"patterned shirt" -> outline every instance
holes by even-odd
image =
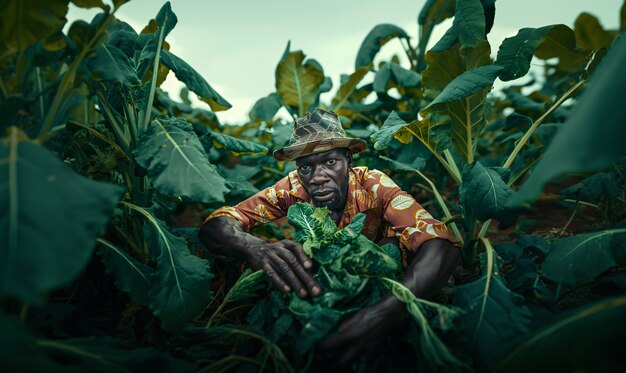
[[[435,238],[442,238],[458,245],[444,224],[434,218],[410,195],[402,190],[385,174],[377,170],[370,170],[366,167],[349,168],[349,177],[347,199],[343,214],[337,227],[341,228],[348,224],[356,214],[362,212],[367,215],[362,233],[375,243],[384,237],[398,237],[401,246],[403,265],[407,265],[407,249],[413,253],[426,241]],[[249,232],[256,227],[285,216],[289,207],[297,202],[311,202],[311,198],[301,184],[296,171],[292,171],[283,179],[233,207],[225,206],[214,211],[205,222],[220,216],[227,216],[241,222],[245,230]]]

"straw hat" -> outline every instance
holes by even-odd
[[[348,148],[354,153],[358,153],[367,149],[367,145],[365,141],[359,139],[347,137],[343,129],[336,113],[318,108],[317,107],[313,113],[309,113],[304,117],[297,119],[288,145],[281,149],[274,151],[273,155],[277,160],[284,161],[292,161],[297,158],[337,148]]]

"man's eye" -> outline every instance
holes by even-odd
[[[331,166],[335,165],[337,160],[335,159],[330,159],[326,161],[326,164],[330,166]]]
[[[306,165],[301,165],[297,167],[301,173],[306,173],[310,172],[311,168],[310,166]]]

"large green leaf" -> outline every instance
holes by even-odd
[[[579,50],[576,45],[576,37],[574,31],[567,26],[559,24],[554,26],[550,31],[548,35],[535,51],[535,55],[539,58],[545,60],[557,57],[559,61],[557,66],[559,70],[570,72],[577,71],[586,60],[587,52]]]
[[[268,152],[268,148],[265,146],[252,141],[245,140],[237,138],[233,136],[228,135],[211,131],[208,135],[212,137],[213,145],[219,148],[223,148],[228,150],[232,152],[236,155],[245,154],[264,154]]]
[[[497,367],[498,372],[525,372],[606,371],[613,367],[623,364],[623,348],[626,343],[626,296],[621,296],[606,299],[591,305],[580,308],[538,331],[521,343],[504,358]],[[614,365],[610,361],[621,362]]]
[[[267,96],[257,100],[249,114],[250,119],[253,121],[262,121],[266,123],[271,123],[278,110],[282,107],[282,103],[277,93],[272,93]]]
[[[532,173],[513,198],[510,203],[519,203],[534,199],[538,196],[544,184],[558,176],[571,172],[581,172],[594,171],[609,166],[619,158],[626,156],[626,149],[621,140],[626,137],[626,128],[623,124],[626,117],[626,106],[622,102],[622,95],[626,88],[626,76],[622,71],[626,58],[626,38],[619,38],[592,77],[594,83],[583,95],[561,130],[557,134]]]
[[[456,0],[455,16],[453,24],[458,38],[464,47],[475,47],[485,39],[485,16],[483,6],[480,0]]]
[[[541,271],[544,276],[553,281],[560,282],[570,286],[575,286],[590,281],[608,269],[617,265],[613,255],[613,247],[616,240],[622,240],[626,238],[626,229],[617,229],[577,235],[570,237],[558,239],[554,241],[550,252],[542,264]]]
[[[491,89],[491,84],[468,96],[455,101],[444,102],[428,106],[420,112],[422,117],[426,117],[430,114],[443,114],[450,117],[451,138],[455,148],[465,163],[473,163],[477,137],[486,123],[485,112],[486,108],[485,103],[487,94]],[[488,64],[490,60],[490,48],[487,41],[483,41],[475,47],[461,47],[459,42],[447,50],[436,52],[430,51],[425,55],[428,66],[422,75],[422,84],[425,90],[424,94],[427,99],[434,100],[459,76],[466,72]]]
[[[198,98],[208,104],[213,111],[221,111],[229,109],[233,106],[214,90],[201,74],[194,69],[186,62],[172,53],[166,50],[161,50],[161,63],[174,72],[177,79],[185,84],[189,90],[197,94]]]
[[[193,370],[193,365],[186,361],[173,358],[168,354],[154,348],[128,348],[127,342],[108,336],[65,339],[44,339],[37,337],[29,332],[23,324],[0,313],[0,330],[4,331],[0,345],[0,360],[3,371],[28,372],[46,371],[61,372],[83,372],[87,371],[99,373],[120,372],[129,372],[147,369],[151,371],[188,371]]]
[[[20,51],[33,44],[61,30],[67,21],[65,17],[68,11],[68,6],[69,0],[3,0],[0,6],[0,44],[3,50],[3,54],[11,50]]]
[[[123,250],[110,242],[102,239],[98,239],[100,246],[99,254],[102,258],[107,272],[112,276],[117,287],[121,290],[129,294],[133,302],[143,305],[149,305],[149,294],[150,290],[156,282],[156,270],[141,263]]]
[[[52,153],[40,145],[23,140],[18,129],[10,127],[8,136],[0,144],[0,297],[13,296],[25,302],[36,302],[45,293],[67,284],[79,275],[90,259],[96,244],[96,238],[102,233],[122,192],[120,187],[88,179],[77,174]]]
[[[462,182],[459,191],[461,197],[461,201],[466,209],[466,213],[475,218],[484,221],[491,219],[495,219],[499,220],[502,227],[506,227],[512,225],[516,220],[519,210],[507,206],[507,202],[513,193],[513,190],[509,187],[496,170],[484,167],[480,162],[476,161],[473,165],[466,165],[463,170],[462,175]]]
[[[319,64],[310,62],[311,60],[305,61],[305,54],[301,51],[290,52],[290,43],[288,43],[285,51],[276,69],[275,75],[276,81],[276,91],[285,105],[289,106],[296,111],[299,116],[304,116],[308,107],[317,101],[319,89],[325,81],[323,72],[320,68]]]
[[[369,65],[373,63],[374,57],[387,42],[395,38],[405,39],[408,43],[409,38],[408,34],[400,27],[390,24],[379,24],[370,31],[362,43],[357,54],[355,65],[355,69],[362,67],[369,67]]]
[[[577,45],[589,50],[596,51],[605,48],[609,48],[615,36],[615,31],[608,31],[604,29],[596,17],[586,12],[582,12],[576,19],[574,29]]]
[[[355,72],[348,76],[339,88],[335,96],[332,100],[333,107],[333,111],[338,112],[341,108],[348,100],[355,91],[357,86],[362,80],[369,70],[365,67],[360,67],[355,70]]]
[[[87,61],[91,73],[95,80],[110,81],[120,83],[127,86],[138,84],[139,80],[129,58],[119,49],[112,45],[105,44],[96,50],[95,55]]]
[[[374,148],[377,150],[382,150],[387,148],[390,144],[393,139],[396,132],[406,125],[406,122],[399,117],[395,111],[392,111],[387,118],[380,129],[376,132],[372,134],[370,138],[374,144]]]
[[[489,244],[485,256],[483,276],[477,280],[470,283],[455,287],[454,304],[467,311],[465,318],[465,324],[471,337],[470,344],[478,357],[478,366],[481,371],[488,371],[506,351],[512,340],[528,332],[528,327],[531,315],[527,307],[523,303],[524,299],[507,288],[499,274],[494,252]]]
[[[428,106],[457,101],[471,96],[487,87],[491,87],[496,78],[498,77],[503,68],[497,65],[485,65],[463,73],[450,82],[444,89]]]
[[[208,261],[191,254],[185,239],[175,236],[168,231],[164,223],[156,219],[147,210],[126,204],[144,216],[149,221],[144,226],[144,233],[156,263],[155,280],[148,295],[150,308],[161,321],[164,328],[171,329],[198,316],[208,305],[212,297],[210,286],[213,275],[210,269]]]
[[[418,18],[418,24],[422,25],[426,28],[431,28],[446,19],[454,16],[456,4],[455,0],[427,0],[420,12]]]
[[[417,73],[413,71],[404,69],[398,64],[391,62],[384,62],[381,66],[377,73],[373,83],[373,87],[376,92],[385,93],[390,88],[390,83],[395,83],[396,86],[411,88],[418,87],[422,77]]]
[[[546,39],[550,38],[556,41],[560,37],[569,37],[568,32],[563,30],[564,25],[551,25],[539,28],[521,28],[516,35],[505,39],[500,46],[498,51],[496,64],[504,67],[500,77],[501,80],[506,81],[514,80],[523,76],[529,71],[531,61],[536,49],[539,48]]]
[[[207,202],[224,201],[224,193],[228,191],[223,178],[218,173],[215,167],[210,163],[198,138],[194,132],[191,124],[181,119],[169,119],[165,121],[156,120],[141,134],[136,148],[133,153],[137,162],[148,171],[148,176],[156,189],[163,193],[176,196],[184,196],[196,201]]]

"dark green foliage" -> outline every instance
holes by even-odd
[[[90,259],[96,244],[95,240],[110,220],[111,213],[120,197],[122,189],[113,185],[95,181],[79,175],[41,145],[28,141],[20,141],[21,135],[16,128],[7,142],[0,142],[0,159],[6,160],[0,166],[0,264],[2,271],[0,278],[0,297],[14,297],[26,302],[40,302],[46,293],[72,281],[78,276]]]
[[[514,191],[507,185],[498,171],[493,169],[484,167],[478,160],[474,165],[466,165],[463,171],[463,180],[459,190],[461,196],[461,200],[468,216],[484,221],[488,219],[496,219],[500,221],[502,227],[506,227],[512,225],[516,220],[519,209],[508,207],[507,203]]]
[[[209,162],[202,146],[189,123],[179,119],[169,119],[163,122],[156,120],[140,137],[134,155],[137,162],[149,171],[148,175],[157,190],[166,194],[184,196],[196,201],[207,202],[224,201],[223,195],[227,190],[223,177],[219,175],[216,168]],[[205,187],[211,184],[211,188]]]

